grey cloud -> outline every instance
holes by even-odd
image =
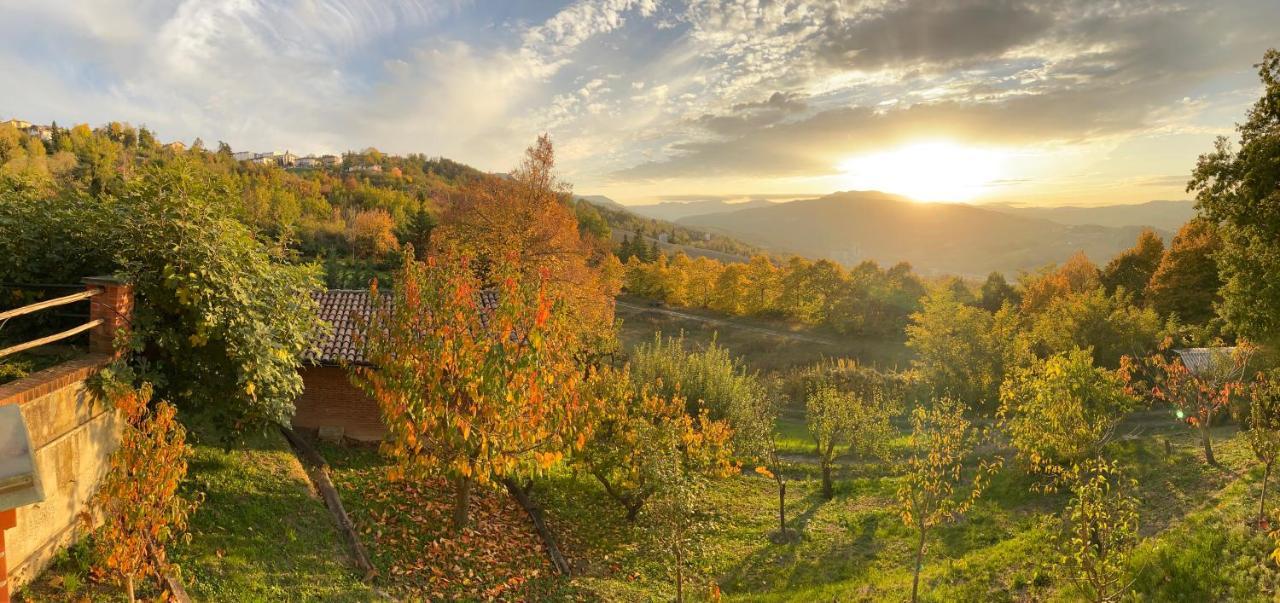
[[[1053,16],[1047,11],[1009,0],[981,0],[954,4],[916,0],[892,5],[878,14],[840,17],[828,24],[821,36],[818,48],[818,55],[835,66],[868,69],[921,62],[945,64],[960,61],[998,56],[1007,50],[1035,40],[1054,24]]]

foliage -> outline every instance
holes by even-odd
[[[887,442],[895,433],[890,423],[891,415],[896,413],[898,407],[883,389],[875,388],[869,395],[841,389],[833,383],[827,382],[813,387],[806,396],[806,417],[808,430],[815,443],[822,474],[822,495],[829,500],[833,497],[832,470],[836,458],[842,449],[856,455],[874,455],[883,457],[887,450]]]
[[[348,222],[345,236],[351,248],[352,256],[371,257],[380,257],[398,249],[399,243],[394,233],[395,225],[392,216],[384,209],[373,209],[354,212]]]
[[[1213,222],[1200,218],[1191,220],[1180,229],[1165,252],[1147,287],[1147,299],[1155,310],[1165,316],[1176,314],[1182,320],[1192,324],[1203,324],[1214,318],[1215,305],[1221,300],[1219,293],[1221,281],[1214,256],[1221,248],[1222,244],[1217,228]]]
[[[1259,501],[1258,520],[1260,524],[1266,519],[1266,502],[1268,482],[1277,459],[1280,459],[1280,372],[1273,371],[1269,374],[1259,374],[1250,389],[1249,428],[1247,436],[1250,447],[1257,459],[1264,467],[1261,495]]]
[[[1280,334],[1280,244],[1280,172],[1274,168],[1280,158],[1280,140],[1275,133],[1275,125],[1280,118],[1280,51],[1270,48],[1257,66],[1264,92],[1246,115],[1245,121],[1237,125],[1238,149],[1231,146],[1226,137],[1219,137],[1212,152],[1201,155],[1188,186],[1188,191],[1196,193],[1197,207],[1206,218],[1219,226],[1223,248],[1215,255],[1223,282],[1221,314],[1240,334],[1258,339],[1269,339]]]
[[[680,397],[663,397],[649,393],[647,385],[632,382],[627,368],[620,371],[604,368],[588,377],[585,395],[597,397],[599,401],[593,406],[601,415],[592,421],[594,427],[592,435],[576,460],[626,512],[628,520],[634,520],[647,500],[664,487],[662,463],[668,462],[665,446],[677,441],[682,472],[707,478],[724,477],[736,468],[730,463],[732,431],[725,420],[711,420],[705,409],[692,416],[686,412],[686,403]]]
[[[980,307],[992,313],[999,311],[1006,303],[1016,307],[1020,304],[1020,297],[1017,290],[1005,279],[1004,275],[998,272],[992,272],[981,287],[979,303]]]
[[[1124,381],[1117,373],[1094,365],[1089,351],[1077,349],[1050,357],[1014,371],[1001,387],[999,417],[1012,445],[1030,468],[1053,475],[1098,454],[1126,413],[1135,407],[1136,401],[1127,393]]]
[[[751,373],[725,348],[713,341],[701,351],[692,350],[685,342],[684,336],[664,337],[658,331],[651,342],[638,345],[631,352],[629,366],[634,383],[648,385],[654,395],[666,398],[682,397],[688,402],[688,414],[696,416],[704,405],[713,419],[729,418],[734,408],[765,395],[764,387],[757,375]]]
[[[112,453],[108,470],[99,482],[91,504],[102,514],[103,526],[94,539],[101,574],[112,575],[125,584],[130,601],[134,600],[134,582],[136,578],[152,576],[158,577],[169,568],[167,544],[184,536],[189,517],[197,503],[181,496],[177,489],[186,476],[191,449],[186,443],[186,429],[175,419],[176,409],[162,400],[151,405],[151,388],[145,384],[140,390],[114,385],[107,395],[124,421],[119,447]]]
[[[1169,403],[1178,408],[1180,417],[1185,416],[1188,424],[1199,430],[1206,463],[1213,465],[1217,464],[1212,448],[1210,430],[1216,415],[1230,404],[1233,396],[1243,388],[1241,380],[1253,348],[1243,342],[1230,352],[1223,350],[1215,352],[1207,365],[1194,372],[1184,365],[1180,357],[1169,359],[1159,355],[1153,356],[1151,361],[1155,368],[1155,383],[1152,389],[1154,397]]]
[[[1116,463],[1093,459],[1072,467],[1066,477],[1072,497],[1063,512],[1063,532],[1059,565],[1081,595],[1087,600],[1101,603],[1121,600],[1129,590],[1130,582],[1126,582],[1128,555],[1138,541],[1138,500],[1129,492],[1136,489],[1136,481],[1125,478]]]
[[[922,310],[912,315],[912,324],[907,327],[908,346],[917,353],[911,364],[936,394],[953,396],[977,409],[989,410],[995,406],[999,396],[999,388],[1005,373],[1014,364],[1016,353],[1013,343],[1017,332],[1017,320],[1012,307],[1001,307],[994,315],[984,309],[960,303],[949,289],[935,289],[924,301]]]
[[[668,433],[659,436],[652,465],[654,482],[661,485],[642,515],[642,523],[649,538],[648,545],[666,558],[676,587],[676,602],[685,601],[685,583],[688,570],[696,569],[695,561],[700,557],[700,548],[707,532],[714,524],[706,499],[707,482],[700,473],[690,472],[681,450],[681,442],[677,434]]]
[[[990,482],[991,477],[1001,466],[1000,460],[983,462],[972,475],[965,475],[965,461],[973,452],[980,435],[964,416],[965,406],[953,398],[934,399],[931,408],[917,407],[912,414],[911,453],[906,462],[906,474],[897,492],[898,510],[903,523],[918,534],[912,589],[912,602],[918,600],[918,584],[929,532],[937,526],[954,521],[971,507]]]
[[[1121,288],[1128,292],[1140,303],[1147,299],[1147,288],[1164,255],[1164,241],[1150,228],[1142,230],[1134,247],[1123,251],[1114,257],[1101,271],[1101,280],[1109,294]]]
[[[1100,270],[1080,251],[1071,257],[1058,268],[1050,267],[1036,274],[1025,275],[1022,279],[1022,313],[1029,315],[1034,315],[1042,310],[1055,300],[1076,293],[1082,293],[1096,290],[1102,286]]]
[[[1118,368],[1124,356],[1141,356],[1149,354],[1156,349],[1162,327],[1159,317],[1154,311],[1133,305],[1127,295],[1119,292],[1108,296],[1100,287],[1089,291],[1064,295],[1048,302],[1032,317],[1022,337],[1027,348],[1040,357],[1068,351],[1074,348],[1092,349],[1093,356],[1099,365],[1109,368]]]
[[[473,482],[485,485],[497,478],[541,473],[555,464],[571,449],[580,449],[586,441],[591,399],[578,392],[580,374],[573,361],[572,337],[566,334],[573,326],[560,298],[546,287],[547,275],[524,276],[512,256],[488,266],[497,299],[497,307],[482,311],[480,282],[473,259],[456,252],[444,252],[420,264],[407,254],[392,297],[375,310],[367,328],[366,356],[372,365],[355,369],[354,380],[379,403],[389,433],[382,449],[396,462],[393,479],[446,475],[457,487],[455,525],[459,530],[468,523],[468,500]],[[375,284],[370,290],[374,299],[382,299]]]

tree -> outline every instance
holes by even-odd
[[[1128,556],[1138,541],[1138,500],[1129,493],[1136,488],[1136,481],[1124,478],[1117,463],[1095,459],[1074,466],[1066,477],[1072,496],[1062,515],[1063,535],[1061,539],[1059,565],[1083,597],[1091,602],[1104,603],[1123,600],[1129,584],[1123,582],[1127,569]]]
[[[735,408],[765,395],[764,386],[757,375],[749,372],[727,349],[713,341],[700,351],[689,349],[683,337],[665,337],[658,331],[651,343],[638,344],[632,351],[629,365],[633,382],[647,385],[655,395],[669,398],[682,397],[688,401],[688,414],[696,416],[700,405],[705,406],[713,419],[731,418]]]
[[[354,368],[353,380],[378,402],[389,432],[383,447],[393,463],[392,479],[445,475],[455,486],[453,520],[456,531],[468,525],[471,487],[504,478],[540,474],[586,442],[592,398],[577,391],[581,373],[573,361],[572,324],[563,302],[546,285],[547,276],[527,276],[511,255],[488,267],[497,307],[484,309],[480,295],[487,283],[478,278],[474,259],[447,247],[424,263],[417,263],[407,253],[391,299],[376,308],[367,327],[366,356],[371,366]],[[382,299],[375,282],[370,291],[374,299]]]
[[[1248,440],[1252,451],[1264,468],[1258,514],[1258,521],[1261,526],[1266,518],[1266,502],[1269,479],[1275,464],[1280,455],[1280,374],[1274,371],[1270,375],[1260,374],[1251,387]]]
[[[735,435],[735,449],[760,465],[755,468],[758,474],[774,480],[778,494],[778,513],[779,529],[773,539],[779,543],[789,541],[795,535],[787,528],[785,506],[787,481],[784,472],[785,459],[780,455],[776,427],[779,409],[778,399],[761,390],[758,394],[737,398],[730,412],[730,421],[733,426]]]
[[[667,449],[671,442],[679,442],[682,474],[699,476],[709,479],[727,476],[735,468],[730,461],[732,454],[732,430],[725,420],[711,420],[704,408],[693,415],[687,413],[684,399],[676,396],[664,397],[652,394],[647,385],[631,382],[628,369],[618,370],[603,368],[589,376],[586,394],[599,399],[593,406],[600,415],[592,420],[592,435],[576,458],[577,462],[602,485],[608,495],[622,506],[629,521],[634,521],[646,502],[664,487],[663,478],[667,469],[661,465],[668,462]]]
[[[1063,470],[1098,455],[1124,414],[1136,406],[1136,400],[1128,394],[1123,379],[1113,371],[1094,366],[1089,351],[1075,349],[1015,370],[1001,387],[999,418],[1012,446],[1032,469],[1058,477]]]
[[[953,396],[979,409],[991,409],[997,404],[1000,384],[1008,367],[1012,366],[1015,353],[1013,345],[1017,328],[1017,316],[1011,307],[999,309],[994,315],[980,308],[960,303],[949,289],[935,289],[924,301],[922,309],[911,316],[911,323],[907,328],[907,346],[916,352],[912,364],[936,394]]]
[[[1081,251],[1072,256],[1060,267],[1043,271],[1039,274],[1024,277],[1022,288],[1022,312],[1027,315],[1038,313],[1055,300],[1072,294],[1092,291],[1102,287],[1099,269]]]
[[[398,249],[399,243],[394,234],[395,224],[393,219],[388,212],[382,209],[360,210],[350,216],[345,236],[350,245],[353,259],[358,256],[369,257],[380,257]]]
[[[979,302],[980,307],[994,313],[1000,310],[1006,302],[1016,306],[1021,302],[1016,289],[1008,283],[1002,273],[992,272],[981,287],[981,296]]]
[[[412,245],[415,252],[415,259],[421,261],[425,260],[429,252],[431,243],[431,234],[436,227],[438,222],[433,214],[423,204],[414,213],[402,230],[401,237],[402,242]]]
[[[779,295],[778,272],[776,267],[768,257],[761,255],[754,255],[747,266],[747,278],[749,291],[745,301],[745,310],[748,315],[760,315],[772,312],[776,307],[776,302]]]
[[[151,405],[152,390],[148,384],[137,390],[117,384],[108,384],[107,396],[123,420],[119,446],[111,455],[109,468],[100,480],[91,505],[101,512],[103,523],[93,542],[100,571],[118,576],[124,584],[130,601],[135,601],[134,580],[144,576],[160,576],[170,565],[166,553],[166,544],[185,535],[188,517],[198,503],[183,498],[177,490],[186,477],[191,450],[186,443],[186,431],[175,418],[176,408],[162,400]]]
[[[1141,231],[1134,247],[1126,250],[1115,256],[1101,271],[1101,280],[1108,293],[1114,293],[1119,287],[1132,294],[1137,302],[1142,303],[1147,299],[1146,294],[1147,286],[1160,263],[1164,254],[1164,241],[1150,228]]]
[[[1245,121],[1237,126],[1238,149],[1233,148],[1225,136],[1216,139],[1214,151],[1200,156],[1186,190],[1195,193],[1199,212],[1220,227],[1223,248],[1215,256],[1223,282],[1221,315],[1242,335],[1258,340],[1268,340],[1280,334],[1280,211],[1280,172],[1274,168],[1280,160],[1280,139],[1275,136],[1275,125],[1280,119],[1280,51],[1270,48],[1257,66],[1264,93],[1248,112]]]
[[[1036,314],[1028,319],[1029,324],[1022,336],[1025,346],[1032,352],[1043,357],[1077,348],[1091,348],[1095,359],[1102,367],[1117,368],[1124,356],[1144,356],[1155,350],[1159,344],[1162,325],[1158,315],[1151,309],[1134,306],[1126,293],[1118,292],[1109,296],[1099,287],[1090,291],[1064,295],[1049,302]]]
[[[1175,406],[1179,411],[1179,418],[1185,417],[1188,423],[1199,431],[1206,463],[1217,466],[1217,462],[1212,450],[1211,429],[1215,416],[1229,405],[1233,395],[1242,389],[1241,379],[1253,350],[1248,344],[1242,344],[1229,351],[1225,349],[1212,349],[1208,360],[1193,371],[1185,365],[1180,357],[1175,357],[1170,360],[1158,355],[1152,358],[1157,381],[1152,391],[1154,396]]]
[[[859,396],[853,392],[841,390],[835,383],[825,382],[811,388],[806,397],[806,418],[808,430],[816,445],[822,472],[822,491],[824,498],[830,500],[833,496],[832,471],[835,459],[842,449],[858,455],[883,454],[888,441],[894,433],[889,421],[895,407],[881,388],[872,389],[869,396]]]
[[[1215,305],[1221,301],[1219,293],[1222,284],[1214,256],[1221,248],[1222,243],[1216,226],[1210,221],[1198,217],[1185,224],[1174,237],[1152,277],[1147,288],[1147,296],[1153,308],[1163,316],[1176,315],[1182,320],[1192,324],[1203,324],[1215,317]]]
[[[911,601],[918,601],[919,576],[924,558],[928,533],[935,527],[953,521],[968,510],[981,495],[1000,464],[999,458],[992,462],[983,461],[975,472],[966,475],[964,464],[975,448],[979,435],[964,416],[965,406],[958,401],[950,398],[934,399],[931,408],[917,407],[912,415],[911,453],[908,458],[906,475],[897,493],[900,515],[904,524],[916,530],[918,537],[913,575]]]
[[[643,521],[647,533],[649,546],[667,558],[675,585],[677,603],[685,601],[685,582],[687,573],[694,565],[706,533],[713,524],[706,500],[706,483],[704,478],[684,470],[678,440],[667,437],[661,440],[662,445],[656,449],[662,453],[654,459],[655,481],[662,485],[645,511]]]

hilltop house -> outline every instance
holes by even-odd
[[[359,441],[374,442],[383,439],[387,432],[377,403],[350,382],[348,372],[351,367],[368,366],[360,341],[360,335],[377,305],[368,290],[328,290],[315,294],[321,319],[330,325],[332,331],[321,344],[319,353],[300,370],[304,383],[304,392],[295,402],[296,410],[292,423],[295,428],[321,431],[326,437],[344,437]],[[493,291],[483,291],[480,298],[481,311],[488,312],[497,306],[497,297]]]

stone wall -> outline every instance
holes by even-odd
[[[85,382],[112,359],[108,354],[92,354],[30,375],[22,379],[0,386],[0,405],[18,404],[31,436],[36,467],[42,482],[45,501],[16,509],[16,525],[5,532],[3,554],[8,565],[9,587],[15,588],[30,581],[44,568],[56,553],[86,533],[83,516],[99,480],[109,466],[109,455],[118,445],[121,421],[115,412],[89,390]]]

